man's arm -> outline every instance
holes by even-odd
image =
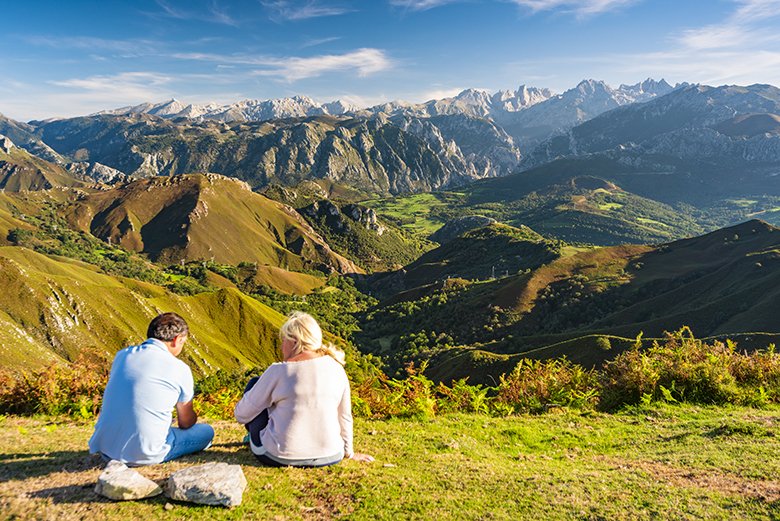
[[[181,429],[187,429],[193,426],[197,421],[197,415],[193,408],[193,403],[191,399],[190,401],[184,403],[180,402],[176,404],[177,418],[178,427]]]

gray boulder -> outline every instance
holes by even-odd
[[[226,463],[214,462],[177,471],[169,477],[166,486],[166,495],[174,500],[210,505],[221,505],[229,507],[237,506],[241,504],[243,493],[247,485],[247,481],[239,465],[230,465]]]
[[[112,459],[108,464],[100,476],[94,491],[98,494],[113,500],[133,500],[156,496],[163,492],[159,485],[143,476],[136,471],[127,467],[124,463]]]

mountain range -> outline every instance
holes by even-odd
[[[780,89],[766,85],[712,87],[649,81],[613,89],[602,82],[587,80],[560,95],[529,87],[494,94],[472,89],[450,98],[417,104],[395,102],[360,110],[342,103],[320,105],[306,97],[190,107],[176,101],[135,106],[77,118],[22,123],[0,116],[0,278],[9,290],[0,300],[0,362],[24,367],[23,345],[37,366],[53,359],[71,359],[80,344],[95,347],[104,328],[114,344],[124,343],[146,318],[163,307],[184,310],[203,323],[225,321],[225,333],[203,326],[193,362],[201,371],[265,363],[275,347],[272,332],[287,310],[309,305],[365,351],[387,358],[396,369],[404,363],[429,361],[431,373],[442,379],[482,374],[486,383],[523,357],[567,356],[586,365],[600,364],[628,346],[640,330],[653,337],[687,324],[703,335],[735,334],[749,347],[780,331],[774,312],[780,209]],[[230,312],[248,322],[248,330],[230,318]]]

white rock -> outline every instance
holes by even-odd
[[[136,471],[129,468],[123,463],[112,459],[99,477],[95,490],[96,493],[113,500],[130,500],[141,499],[158,495],[162,493],[161,487],[156,483],[143,476]]]
[[[188,468],[174,473],[169,478],[166,485],[166,495],[174,500],[210,505],[221,505],[229,507],[237,506],[241,504],[243,493],[247,485],[247,481],[239,465],[230,465],[226,463],[214,462]]]
[[[0,135],[0,151],[1,151],[7,154],[12,150],[15,146],[11,139],[3,135]]]

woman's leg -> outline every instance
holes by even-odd
[[[260,437],[260,432],[268,425],[268,411],[266,409],[244,426],[250,434],[250,438],[253,444],[258,447],[262,445]],[[256,383],[259,379],[259,377],[252,377],[249,381],[245,388],[244,394],[250,390]]]

